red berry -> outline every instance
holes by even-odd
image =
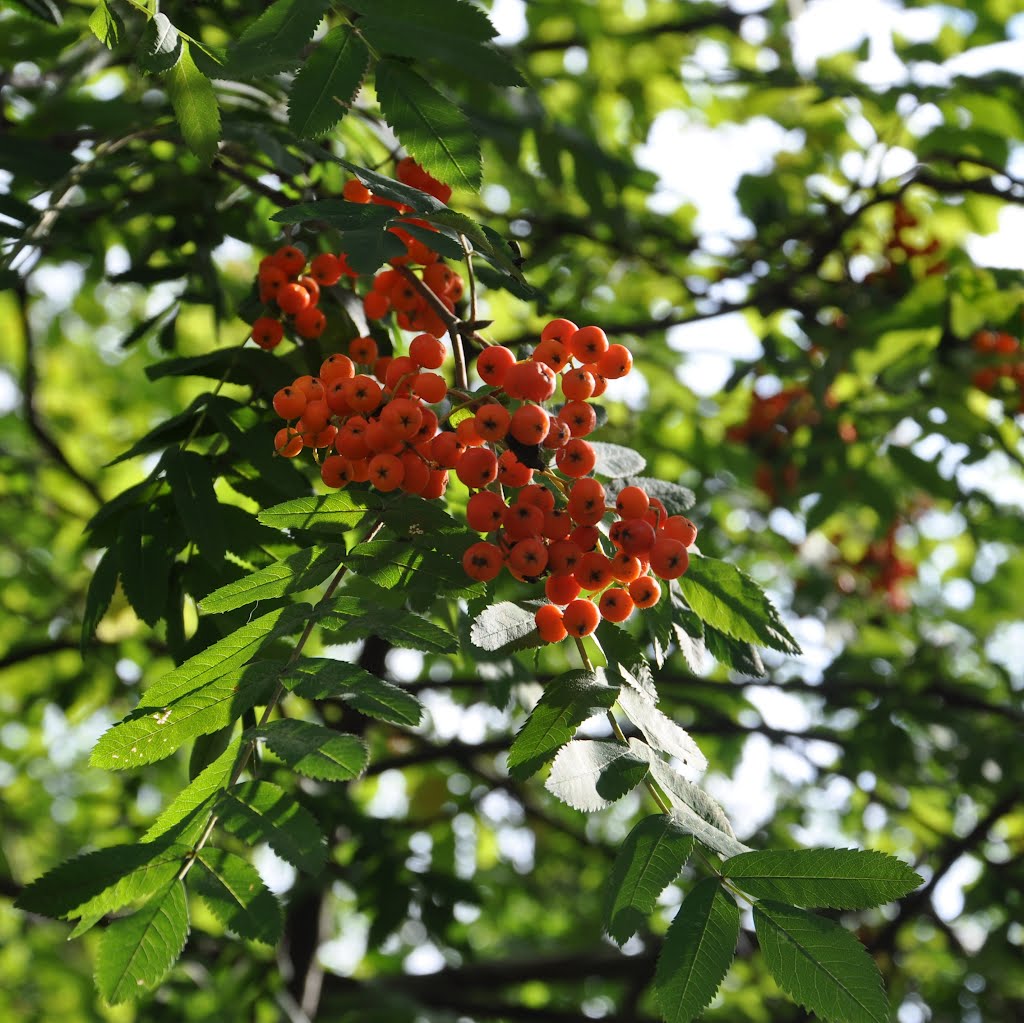
[[[538,608],[535,614],[535,622],[542,639],[546,642],[551,643],[559,642],[566,637],[568,633],[563,621],[563,612],[551,603]]]
[[[576,637],[583,637],[592,634],[596,629],[600,619],[598,608],[592,601],[584,599],[576,599],[569,603],[562,615],[563,622],[568,633]]]

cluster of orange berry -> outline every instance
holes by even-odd
[[[343,276],[354,277],[358,275],[348,266],[345,254],[320,253],[307,263],[307,255],[296,246],[285,245],[259,263],[258,279],[259,300],[275,311],[260,316],[252,323],[251,338],[260,347],[267,350],[275,348],[282,341],[287,324],[302,339],[316,339],[322,334],[326,325],[326,318],[319,306],[322,287],[334,286]]]
[[[894,522],[888,529],[883,539],[873,541],[861,558],[850,566],[860,576],[867,579],[873,593],[883,593],[890,608],[895,611],[906,611],[912,605],[905,585],[907,581],[917,577],[917,566],[899,555],[896,543],[896,533],[900,523]],[[839,587],[846,592],[853,592],[856,586],[855,581],[840,574]]]
[[[972,337],[972,350],[986,362],[972,374],[972,384],[981,390],[1003,398],[1017,397],[1016,413],[1024,413],[1024,357],[1019,339],[1005,332],[981,330]]]
[[[293,422],[276,433],[275,448],[280,455],[293,458],[305,447],[335,450],[321,461],[321,477],[326,485],[336,489],[353,482],[369,482],[378,490],[388,492],[399,488],[429,498],[440,498],[448,484],[448,471],[433,456],[435,438],[439,437],[439,418],[430,406],[443,402],[449,393],[445,378],[431,371],[440,367],[448,354],[444,344],[431,334],[420,334],[410,342],[408,356],[379,356],[378,346],[371,337],[356,338],[349,344],[348,355],[336,353],[324,360],[318,377],[301,376],[275,394],[272,405],[280,417]]]

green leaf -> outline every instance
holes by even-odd
[[[300,62],[300,50],[310,40],[329,6],[329,0],[276,0],[242,34],[229,52],[226,73],[239,77],[266,76],[296,67]]]
[[[312,608],[307,604],[298,604],[274,610],[248,623],[194,656],[175,669],[163,676],[147,689],[142,698],[148,707],[163,707],[175,702],[187,693],[225,675],[246,663],[266,644],[294,631],[309,618]]]
[[[190,884],[225,927],[242,938],[273,946],[280,939],[283,921],[281,905],[275,896],[267,889],[255,868],[241,857],[223,850],[207,847],[199,853],[196,863],[189,876]]]
[[[591,740],[573,740],[561,748],[553,762],[545,786],[553,795],[575,809],[588,812],[604,809],[611,805],[615,792],[602,793],[600,783],[603,775],[611,769],[621,758],[643,758],[642,745],[633,740],[627,746],[614,742]],[[621,791],[621,787],[616,785],[615,789]]]
[[[518,644],[522,641],[531,641],[526,645],[537,646],[542,644],[536,625],[534,611],[508,601],[503,601],[486,608],[474,621],[471,628],[470,637],[473,644],[486,651],[496,651],[512,644]]]
[[[688,1023],[710,1004],[729,969],[739,936],[740,918],[736,902],[723,888],[717,878],[705,878],[697,883],[684,900],[666,934],[655,973],[655,992],[664,1020],[668,1023]]]
[[[880,905],[903,897],[922,883],[922,878],[901,860],[877,851],[848,849],[803,849],[775,851],[752,851],[730,859],[723,865],[723,875],[733,879],[745,892],[758,898],[775,899],[796,906],[841,909],[862,909]]]
[[[340,198],[327,198],[288,206],[274,214],[270,219],[276,223],[291,224],[319,221],[343,231],[366,229],[383,229],[387,224],[398,217],[397,211],[392,207],[351,202]]]
[[[826,1020],[843,1023],[890,1023],[891,1013],[878,970],[868,953],[855,937],[838,924],[800,909],[764,899],[753,906],[753,915],[756,934],[770,972],[781,988],[802,1006]]]
[[[297,695],[309,700],[340,699],[361,714],[393,724],[415,726],[421,719],[423,706],[413,695],[367,671],[358,665],[326,658],[302,658],[290,666],[282,678],[283,683]]]
[[[751,644],[733,639],[709,625],[705,625],[704,640],[708,653],[718,661],[746,674],[756,676],[765,676],[765,668],[757,648]]]
[[[146,73],[163,73],[171,70],[183,54],[183,42],[176,28],[164,14],[158,13],[146,24],[136,55],[136,60],[140,68]]]
[[[496,32],[486,13],[478,7],[463,0],[437,0],[426,6],[419,0],[347,0],[346,6],[365,16],[382,15],[402,22],[413,32],[442,23],[453,36],[484,42],[493,38]],[[364,18],[357,23],[363,25]]]
[[[241,749],[241,738],[233,741],[219,757],[200,772],[190,784],[180,791],[170,804],[165,808],[143,836],[142,842],[147,843],[173,830],[176,838],[183,842],[190,842],[199,838],[206,818],[198,812],[206,805],[211,809],[214,798],[230,783]],[[179,826],[191,817],[191,826],[187,829]]]
[[[412,31],[408,19],[374,11],[358,21],[359,30],[376,52],[391,56],[406,57],[421,61],[434,60],[439,61],[454,72],[481,80],[493,85],[516,86],[524,84],[523,78],[504,54],[492,46],[460,35],[451,31],[443,13],[435,8],[430,19],[420,21]]]
[[[775,608],[754,581],[734,565],[717,559],[697,556],[691,558],[687,573],[678,579],[679,588],[692,610],[704,621],[732,638],[761,645],[790,654],[800,654],[800,648],[782,622]]]
[[[638,689],[627,686],[620,691],[618,703],[632,723],[638,727],[652,747],[678,759],[692,770],[702,772],[707,769],[707,760],[691,736],[663,713],[645,696]]]
[[[289,100],[289,127],[301,137],[314,137],[326,133],[340,121],[358,92],[369,63],[370,53],[362,38],[346,23],[331,30],[305,62],[292,84]]]
[[[235,609],[260,600],[275,598],[302,591],[320,584],[333,572],[337,570],[345,554],[345,546],[337,544],[327,544],[302,550],[247,576],[219,588],[199,602],[199,612],[205,614],[215,614]]]
[[[98,563],[89,584],[83,617],[80,641],[83,651],[93,637],[100,622],[104,616],[115,593],[119,570],[116,550],[108,548],[103,554]]]
[[[624,944],[637,930],[654,909],[658,898],[668,885],[678,876],[694,848],[694,839],[667,814],[654,814],[643,819],[634,827],[622,844],[607,882],[604,913],[605,928],[610,936],[620,945]]]
[[[189,849],[186,845],[179,844],[114,845],[85,854],[64,862],[30,884],[18,896],[15,905],[24,911],[56,918],[83,917],[98,917],[120,909],[165,886],[176,876]]]
[[[345,252],[350,267],[358,273],[368,275],[372,274],[388,260],[406,254],[405,246],[394,233],[374,228],[344,231],[340,240],[340,249]]]
[[[49,24],[59,26],[63,24],[63,17],[59,8],[52,0],[11,0],[12,5],[23,12]]]
[[[727,816],[721,806],[706,792],[682,777],[644,745],[650,759],[652,775],[669,796],[673,804],[673,816],[682,828],[694,836],[701,843],[724,857],[732,857],[750,849],[737,840]]]
[[[383,115],[412,155],[427,171],[440,181],[459,185],[475,191],[479,188],[482,171],[478,138],[465,115],[452,103],[435,90],[422,78],[401,64],[385,59],[378,62],[375,71],[376,90]]]
[[[100,42],[109,49],[113,49],[119,42],[124,29],[123,22],[118,13],[109,6],[105,0],[100,0],[88,21],[89,28]]]
[[[117,557],[124,594],[139,617],[149,625],[155,625],[164,612],[168,593],[167,583],[172,557],[167,548],[166,526],[162,516],[157,512],[140,506],[124,516],[117,542]]]
[[[266,703],[283,666],[280,662],[268,661],[254,663],[228,673],[187,692],[178,699],[159,707],[150,703],[148,693],[143,696],[144,705],[122,722],[111,727],[101,736],[90,757],[90,765],[117,770],[123,770],[158,761],[170,755],[191,738],[217,731],[237,720],[255,705]]]
[[[186,143],[204,165],[210,164],[217,151],[220,134],[220,114],[212,82],[197,67],[191,55],[188,43],[184,43],[179,59],[167,73],[164,79],[176,117]]]
[[[281,529],[305,529],[317,527],[329,527],[343,532],[357,527],[364,522],[375,508],[372,495],[356,496],[346,491],[336,491],[326,495],[303,497],[285,502],[259,512],[258,519],[261,524]]]
[[[631,749],[603,769],[596,783],[596,790],[599,796],[610,802],[614,802],[644,782],[650,773],[650,765],[647,759],[638,755]]]
[[[422,617],[398,608],[380,607],[367,611],[365,603],[361,598],[342,596],[335,601],[321,619],[324,628],[343,630],[345,640],[349,641],[373,635],[386,640],[397,646],[435,653],[454,653],[458,644],[452,635]]]
[[[367,541],[352,550],[346,559],[346,563],[352,571],[388,590],[407,590],[418,585],[434,595],[446,594],[463,591],[472,586],[459,562],[445,554],[412,543],[407,539]]]
[[[256,733],[274,753],[301,775],[319,780],[346,781],[359,777],[367,767],[368,751],[366,744],[356,736],[339,733],[320,724],[292,719],[281,719],[260,727]]]
[[[189,925],[186,899],[183,884],[175,879],[137,912],[110,925],[102,936],[97,955],[96,978],[97,987],[104,998],[113,1004],[140,997],[146,989],[154,987],[168,972],[180,955],[188,935]]]
[[[314,817],[291,796],[278,786],[262,781],[250,781],[237,785],[225,792],[217,808],[225,828],[249,844],[265,842],[282,858],[307,873],[318,874],[326,860],[326,846],[324,837]]]
[[[694,505],[696,498],[692,491],[678,484],[649,477],[628,475],[605,483],[606,494],[614,501],[620,491],[627,486],[638,486],[645,490],[650,497],[655,497],[662,501],[670,515],[684,514]]]
[[[216,565],[223,559],[226,546],[219,503],[214,490],[214,482],[209,460],[195,452],[177,449],[167,453],[163,460],[168,484],[186,534],[195,541],[205,557]]]
[[[630,448],[614,444],[590,441],[596,456],[596,462],[593,470],[595,474],[613,478],[632,476],[642,471],[646,466],[646,459],[638,452]]]
[[[614,704],[619,690],[600,681],[592,671],[575,670],[560,676],[546,685],[541,698],[518,733],[509,750],[507,763],[510,773],[518,779],[525,779],[537,772],[554,754],[558,749],[571,740],[580,724],[597,714],[609,710]]]

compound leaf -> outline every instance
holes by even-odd
[[[272,722],[259,728],[257,734],[266,741],[268,747],[299,774],[319,780],[345,781],[360,777],[368,762],[368,750],[366,744],[356,736],[338,733],[320,724],[292,719],[284,719]]]
[[[206,847],[199,854],[189,878],[191,885],[225,927],[241,937],[274,946],[282,935],[282,909],[277,899],[265,886],[257,870],[243,858],[224,850]]]

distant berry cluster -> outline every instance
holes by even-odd
[[[972,337],[972,348],[982,364],[973,372],[972,383],[979,389],[1011,403],[1016,413],[1024,415],[1024,353],[1022,353],[1020,340],[1009,333],[990,330],[980,330]]]

